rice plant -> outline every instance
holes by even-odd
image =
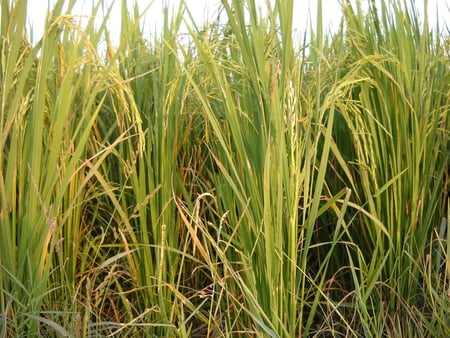
[[[1,0],[0,127],[0,331],[2,336],[157,336],[202,337],[449,336],[450,277],[449,228],[449,117],[450,93],[448,32],[429,25],[427,11],[421,20],[414,2],[387,1],[371,2],[364,12],[360,2],[341,1],[343,17],[338,32],[328,32],[322,21],[322,1],[317,1],[317,18],[298,42],[293,32],[294,0],[266,2],[262,12],[257,1],[222,0],[215,17],[200,27],[183,0],[178,7],[163,7],[161,30],[145,36],[145,11],[125,0],[121,2],[121,33],[116,47],[107,26],[112,7],[99,0],[84,23],[73,12],[75,1],[58,0],[45,19],[45,31],[35,44],[28,41],[27,0]]]

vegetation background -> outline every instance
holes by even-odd
[[[372,337],[445,337],[450,335],[449,161],[450,43],[447,32],[421,21],[413,1],[383,1],[364,12],[359,2],[342,1],[343,19],[336,34],[323,31],[322,1],[318,1],[317,25],[298,41],[293,39],[293,0],[275,1],[262,16],[254,1],[222,0],[221,11],[227,18],[225,23],[215,20],[199,28],[182,1],[173,13],[165,7],[162,33],[149,41],[141,31],[139,7],[123,0],[120,44],[113,48],[107,25],[109,11],[100,0],[82,27],[71,13],[76,0],[57,1],[47,17],[43,36],[33,45],[27,39],[27,0],[1,0],[0,99],[0,334],[5,337],[92,337],[101,336],[260,337],[341,336]],[[189,34],[180,34],[180,24],[186,23]],[[93,21],[104,14],[102,25]]]

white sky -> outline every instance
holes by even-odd
[[[150,5],[145,18],[144,32],[149,34],[154,32],[162,27],[162,8],[163,4],[176,7],[180,0],[136,0],[141,11]],[[34,28],[34,35],[33,40],[38,40],[41,36],[45,18],[48,8],[48,2],[51,8],[55,0],[28,0],[29,6],[29,19]],[[206,22],[205,18],[213,19],[220,0],[185,0],[194,17],[197,24],[201,26]],[[303,32],[307,26],[308,13],[311,13],[311,18],[315,19],[316,15],[317,0],[294,0],[294,28],[299,32]],[[428,7],[430,23],[434,24],[438,16],[442,28],[447,21],[450,22],[450,0],[428,0]],[[338,27],[341,17],[340,0],[323,0],[323,20],[325,27],[334,30]],[[120,29],[120,10],[121,0],[106,0],[106,4],[114,4],[112,15],[109,22],[109,30],[113,36],[118,36]],[[89,13],[94,0],[78,0],[76,9],[71,14],[76,14],[85,15]],[[415,3],[422,14],[425,0],[416,0]],[[136,2],[133,0],[128,0],[130,7]],[[264,0],[257,0],[255,1],[263,6]],[[367,3],[368,0],[362,0],[362,4]]]

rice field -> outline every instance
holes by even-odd
[[[222,0],[219,16],[202,27],[192,20],[182,0],[179,9],[164,8],[161,32],[151,37],[143,33],[140,8],[123,0],[120,42],[113,45],[104,1],[100,0],[83,26],[71,12],[77,0],[58,0],[46,18],[43,36],[30,43],[26,0],[0,0],[0,155],[0,336],[7,337],[450,337],[450,196],[450,42],[448,26],[430,26],[426,15],[421,20],[414,1],[383,0],[363,11],[359,2],[341,1],[343,18],[338,32],[328,32],[322,22],[322,8],[327,1],[318,1],[317,22],[301,38],[292,33],[294,0],[275,0],[261,13],[254,0]],[[188,36],[179,29],[186,24]]]

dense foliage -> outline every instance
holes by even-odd
[[[92,10],[92,16],[82,27],[71,14],[75,1],[58,1],[47,17],[44,35],[35,45],[28,40],[27,0],[1,0],[0,85],[0,335],[4,337],[68,336],[72,337],[111,336],[249,337],[351,336],[364,337],[442,337],[450,335],[449,159],[450,155],[450,47],[447,33],[420,20],[413,2],[383,1],[378,9],[373,1],[366,12],[349,1],[342,1],[343,20],[337,33],[323,32],[321,0],[318,5],[317,25],[297,41],[292,33],[293,0],[275,0],[262,16],[254,1],[223,0],[217,19],[200,28],[192,21],[182,2],[172,14],[165,8],[163,28],[152,40],[143,34],[139,10],[123,0],[120,44],[113,47],[106,25],[109,13],[102,0]],[[187,25],[188,37],[179,32],[182,22]],[[104,15],[102,25],[93,19]]]

